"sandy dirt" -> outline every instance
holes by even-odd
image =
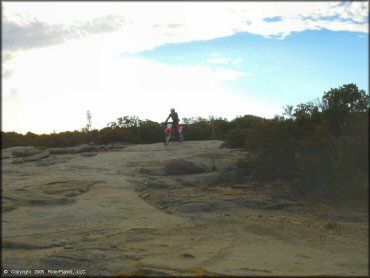
[[[2,270],[42,270],[46,272],[72,270],[74,274],[108,276],[158,275],[195,276],[202,275],[217,276],[233,275],[248,276],[325,275],[368,276],[368,208],[342,206],[316,205],[295,200],[284,189],[284,182],[261,184],[240,175],[237,166],[237,160],[247,155],[244,151],[221,148],[222,141],[191,141],[182,143],[172,142],[166,147],[162,144],[130,145],[117,149],[87,154],[59,154],[31,162],[15,163],[13,157],[2,159]]]

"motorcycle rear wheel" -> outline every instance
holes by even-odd
[[[183,142],[184,140],[183,134],[181,134],[183,133],[179,134],[178,140],[179,142]]]

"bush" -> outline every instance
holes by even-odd
[[[368,184],[368,133],[369,115],[367,106],[369,98],[363,91],[358,89],[355,85],[349,84],[336,89],[332,89],[324,94],[321,106],[310,102],[298,105],[292,114],[293,108],[289,108],[291,118],[287,119],[278,116],[271,120],[267,120],[258,124],[246,133],[235,130],[231,131],[229,140],[239,146],[245,137],[245,148],[250,154],[248,165],[252,168],[256,178],[263,179],[286,179],[294,184],[293,190],[305,197],[315,200],[342,199],[367,200]]]
[[[279,179],[283,178],[288,179],[294,177],[296,170],[296,158],[294,155],[297,148],[295,139],[297,136],[297,129],[294,129],[293,123],[289,120],[285,121],[277,117],[275,119],[264,121],[261,125],[256,127],[247,134],[247,138],[245,142],[246,149],[249,151],[252,157],[250,163],[255,171],[256,178],[263,179]]]
[[[132,129],[131,130],[127,128],[110,128],[108,127],[101,130],[100,130],[95,139],[95,143],[98,144],[105,144],[119,142],[126,142],[135,143],[138,141],[137,138]]]
[[[154,122],[149,120],[147,120],[142,123],[138,129],[140,141],[142,143],[155,143],[160,142],[163,140],[163,136],[164,130],[159,123]]]
[[[245,146],[245,143],[249,129],[245,128],[238,128],[230,131],[229,132],[226,138],[225,145],[226,147],[233,148],[241,148]]]

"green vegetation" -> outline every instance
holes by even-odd
[[[294,110],[292,106],[285,107],[285,114],[288,118],[277,116],[271,120],[267,120],[255,126],[252,132],[245,133],[244,147],[250,152],[250,159],[242,164],[249,169],[253,169],[255,176],[260,179],[284,179],[290,181],[294,192],[314,200],[343,199],[366,200],[368,195],[368,139],[369,113],[369,97],[363,90],[359,90],[355,84],[348,84],[336,89],[332,89],[324,94],[322,101],[299,104]]]
[[[243,148],[249,152],[248,160],[240,163],[248,173],[252,172],[256,179],[265,180],[283,179],[290,183],[293,191],[300,195],[314,200],[341,199],[361,200],[368,197],[368,137],[369,115],[369,97],[364,90],[359,90],[355,84],[347,84],[324,93],[322,99],[299,104],[295,107],[287,105],[282,116],[276,116],[272,119],[266,119],[251,115],[245,115],[229,121],[225,119],[212,117],[207,118],[182,118],[185,140],[208,140],[212,139],[225,140],[225,147],[236,148]],[[2,148],[17,146],[60,147],[73,146],[83,143],[107,144],[115,142],[144,143],[154,143],[162,141],[164,128],[161,124],[148,120],[141,120],[136,116],[124,116],[109,124],[101,130],[91,130],[91,115],[88,110],[87,115],[88,124],[79,131],[67,132],[37,135],[30,132],[24,135],[13,132],[2,132]]]

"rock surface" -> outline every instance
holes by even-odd
[[[26,157],[30,156],[35,155],[42,152],[43,151],[37,148],[31,147],[23,147],[19,146],[21,147],[16,147],[10,148],[11,155],[15,157]]]
[[[50,153],[49,151],[42,151],[42,152],[28,156],[23,159],[23,160],[27,162],[34,161],[44,158],[48,157]]]
[[[254,276],[258,275],[281,276],[331,275],[364,276],[368,275],[368,211],[362,208],[332,207],[323,207],[297,201],[286,189],[283,182],[256,183],[251,176],[243,177],[237,166],[237,160],[248,155],[242,151],[221,148],[222,141],[195,141],[181,143],[137,145],[118,143],[105,146],[82,146],[71,148],[36,149],[29,146],[2,150],[2,269],[61,269],[84,270],[88,276]]]
[[[182,175],[197,174],[206,172],[206,167],[202,165],[198,165],[191,161],[186,160],[182,159],[174,159],[167,162],[166,161],[165,169],[165,173],[168,175]]]

